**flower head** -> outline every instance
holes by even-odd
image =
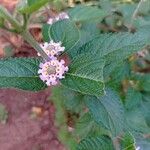
[[[48,22],[47,23],[52,25],[54,23],[60,20],[69,19],[69,17],[67,13],[65,12],[63,12],[59,14],[55,17],[49,18]]]
[[[144,50],[137,52],[137,56],[141,57],[145,57],[148,53],[148,51],[147,50]]]
[[[65,47],[61,46],[62,43],[60,42],[56,43],[51,40],[48,44],[46,41],[43,45],[42,43],[41,46],[44,52],[51,58],[58,55],[65,50]],[[39,52],[38,55],[40,56]]]
[[[136,146],[136,150],[140,150],[140,149],[139,145],[137,148]]]
[[[56,60],[58,59],[54,57],[54,58],[49,61],[48,61],[44,63],[40,63],[40,67],[39,65],[40,68],[38,72],[40,75],[41,80],[45,82],[46,82],[46,83],[48,86],[55,85],[58,83],[59,79],[65,78],[64,77],[64,73],[68,71],[68,67],[63,65],[65,64],[65,61],[63,60]]]

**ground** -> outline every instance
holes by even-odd
[[[54,107],[49,101],[50,90],[48,88],[47,90],[36,93],[21,91],[16,90],[12,89],[2,90],[1,88],[0,93],[0,103],[4,105],[9,114],[8,117],[6,124],[0,124],[0,150],[62,150],[64,149],[57,138],[57,130],[54,124]]]
[[[50,97],[50,89],[46,89],[45,91],[38,92],[36,93],[18,90],[12,89],[0,89],[0,103],[5,107],[8,112],[8,118],[5,124],[0,123],[0,150],[64,150],[64,148],[57,138],[57,129],[54,123],[54,118],[55,110],[49,99]],[[4,47],[12,45],[14,50],[13,55],[16,57],[28,57],[35,56],[36,52],[26,43],[22,39],[22,38],[1,30],[0,33],[0,57],[4,57],[4,50],[3,52]],[[18,0],[0,0],[0,4],[4,5],[10,11],[12,11],[16,4]]]

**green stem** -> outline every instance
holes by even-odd
[[[22,28],[18,21],[14,18],[13,17],[7,10],[7,9],[1,6],[0,7],[0,16],[9,21],[14,28],[19,32],[23,31],[22,30]]]
[[[28,29],[27,28],[29,16],[27,14],[23,14],[24,23],[23,26],[24,30]]]
[[[134,12],[133,13],[132,17],[131,18],[130,26],[129,27],[129,31],[131,31],[133,26],[134,21],[136,18],[139,10],[143,3],[144,2],[147,0],[140,0]]]
[[[24,20],[25,18],[24,22],[25,21],[23,26],[19,24],[19,22],[14,18],[13,17],[7,10],[7,9],[1,6],[0,7],[0,17],[2,17],[10,22],[11,24],[14,28],[14,30],[10,30],[11,31],[15,31],[19,34],[22,35],[22,36],[26,42],[27,41],[39,54],[40,52],[40,54],[45,60],[49,60],[49,57],[47,55],[40,46],[39,44],[33,37],[30,33],[30,32],[25,29],[27,25],[27,19],[26,17],[28,16],[23,16],[25,17]],[[6,29],[8,28],[2,27]],[[7,30],[9,31],[9,29]]]
[[[49,60],[49,57],[47,55],[40,46],[39,44],[33,37],[30,33],[29,31],[25,31],[21,33],[21,34],[25,41],[26,40],[39,54],[40,52],[40,54],[45,60]]]
[[[145,0],[140,0],[140,1],[137,6],[132,16],[132,20],[134,20],[136,17],[141,6],[143,2],[147,1]]]
[[[8,28],[4,25],[1,25],[0,23],[0,28],[7,31],[14,33],[17,33],[17,30],[16,29],[12,29]]]

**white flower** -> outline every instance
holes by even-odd
[[[148,51],[147,50],[144,50],[137,52],[137,55],[140,57],[145,57],[148,53]]]
[[[55,56],[57,56],[66,49],[64,48],[66,47],[61,46],[62,43],[60,42],[56,43],[51,40],[49,43],[45,42],[45,43],[40,45],[45,53],[51,58]],[[38,55],[39,56],[40,56],[39,52]]]
[[[55,17],[53,17],[49,18],[49,19],[47,23],[51,25],[56,22],[60,20],[69,19],[69,15],[65,12],[63,12],[59,14]]]
[[[137,148],[136,146],[136,150],[140,150],[140,149],[139,145]]]
[[[61,61],[57,60],[56,56],[55,58],[54,56],[51,60],[44,63],[40,63],[40,67],[39,65],[40,68],[38,72],[40,76],[40,79],[45,82],[46,82],[46,83],[48,86],[55,85],[58,83],[59,79],[63,79],[64,77],[64,73],[68,71],[68,67],[63,65],[65,64],[65,61],[63,60],[59,60]]]

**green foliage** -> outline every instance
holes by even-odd
[[[28,5],[30,6],[36,3],[38,1],[36,0],[27,0]]]
[[[72,20],[76,22],[91,21],[98,19],[100,22],[106,15],[107,17],[107,13],[103,10],[96,7],[86,6],[79,5],[81,6],[77,6],[72,9],[69,10],[68,13]]]
[[[95,122],[91,114],[89,113],[84,113],[78,120],[75,127],[75,131],[74,135],[78,138],[82,139],[87,137],[89,136],[93,137],[94,135],[94,137],[104,135],[108,135],[109,137],[109,132],[105,129],[100,126],[100,125]]]
[[[67,92],[66,94],[66,89],[62,87],[56,87],[52,89],[52,94],[51,98],[56,108],[55,121],[55,125],[58,127],[59,131],[58,136],[61,141],[72,150],[76,150],[77,143],[76,142],[71,133],[68,132],[68,128],[67,124],[66,124],[68,120],[66,119],[68,119],[66,114],[67,112],[65,111],[71,108],[65,105],[66,103],[66,95],[69,96]],[[70,95],[74,93],[71,90],[70,93],[71,91]],[[73,107],[73,113],[74,111],[75,107],[74,109]],[[70,101],[72,101],[71,98]],[[74,97],[73,98],[74,100]],[[68,100],[69,102],[69,99]]]
[[[127,91],[127,93],[125,101],[126,102],[125,105],[126,109],[127,109],[125,114],[126,114],[127,125],[128,125],[130,132],[131,130],[134,134],[141,133],[149,134],[150,129],[149,122],[149,112],[150,114],[149,108],[150,104],[149,102],[149,98],[150,98],[148,93],[142,93],[138,91],[131,88]]]
[[[95,34],[97,35],[93,34],[93,32],[89,32],[89,31],[90,30],[86,31],[82,29],[81,31],[80,29],[80,38],[75,46],[72,48],[70,54],[69,52],[69,56],[72,60],[77,54],[77,50],[78,50],[84,45],[94,39],[100,35]]]
[[[85,139],[82,140],[79,144],[77,150],[114,150],[113,145],[111,141],[108,137],[102,136],[98,137],[89,137]]]
[[[64,21],[59,21],[55,23],[52,25],[47,25],[47,24],[43,26],[43,34],[44,40],[48,42],[48,41],[53,40],[56,42],[61,41],[63,45],[64,47],[65,45],[65,49],[68,53],[72,53],[71,52],[72,47],[76,44],[79,39],[79,33],[78,29],[74,23],[72,21],[68,20],[62,20]],[[71,39],[70,37],[71,34]]]
[[[99,97],[100,98],[90,96],[86,97],[85,101],[87,106],[92,114],[93,117],[96,122],[101,125],[107,129],[111,132],[112,136],[115,136],[123,132],[124,128],[124,109],[119,97],[118,96],[115,92],[109,89],[106,92],[105,96]]]
[[[144,47],[147,42],[147,39],[146,39],[139,34],[121,33],[117,34],[102,34],[97,38],[91,41],[84,45],[76,51],[77,52],[72,54],[77,55],[81,55],[85,53],[98,57],[100,59],[104,58],[105,62],[104,72],[104,76],[108,76],[117,65],[125,59],[132,55],[134,53],[140,50]]]
[[[82,103],[83,95],[81,93],[75,92],[71,90],[67,90],[69,89],[64,87],[65,86],[61,86],[57,88],[55,88],[53,89],[54,93],[54,95],[59,97],[58,100],[61,98],[61,100],[67,111],[70,111],[74,113],[80,113],[83,107],[83,101]],[[58,94],[55,94],[56,93]]]
[[[76,3],[82,2],[82,5],[75,5],[75,3],[70,3],[66,1],[55,1],[51,3],[50,10],[56,16],[58,10],[63,9],[67,12],[70,18],[55,22],[51,25],[45,23],[42,28],[43,40],[48,43],[51,39],[55,42],[61,42],[65,49],[64,53],[58,56],[58,59],[63,59],[63,56],[67,57],[66,63],[70,70],[65,74],[65,78],[60,80],[61,86],[52,88],[52,101],[56,109],[55,119],[56,117],[55,125],[59,128],[58,138],[66,145],[68,149],[75,150],[135,150],[139,145],[142,150],[149,150],[150,144],[149,133],[150,135],[150,76],[149,68],[150,60],[150,15],[149,0],[138,3],[134,0],[131,2],[125,0],[121,1],[118,0],[82,1],[77,0]],[[35,58],[10,58],[0,60],[0,88],[16,88],[24,90],[38,91],[46,88],[46,84],[39,79],[38,70],[41,59]],[[29,16],[46,4],[51,0],[27,0],[27,5],[22,1],[20,10],[21,14],[17,12],[16,19],[9,14],[6,10],[1,7],[1,13],[3,18],[0,18],[0,26],[12,32],[20,33],[38,52],[42,50],[38,43],[31,37],[27,38],[29,34],[27,25],[30,23]],[[7,117],[7,112],[0,104],[0,119],[5,120]],[[42,13],[45,17],[50,13],[45,12],[48,7],[40,12],[36,16]],[[44,62],[47,55],[43,54]],[[10,28],[8,22],[13,25]],[[20,18],[24,18],[23,22]],[[7,47],[6,51],[10,51]],[[59,4],[65,4],[62,6]]]
[[[150,74],[148,74],[144,76],[141,76],[140,85],[141,89],[145,91],[150,92]]]
[[[0,62],[0,87],[3,88],[18,88],[23,90],[38,91],[46,88],[45,82],[44,84],[40,79],[37,73],[38,72],[39,60],[35,58],[10,58],[8,59],[1,59]]]
[[[4,17],[3,19],[0,15],[0,28],[2,26],[3,28],[4,22]]]
[[[125,99],[126,103],[126,106],[125,104],[126,108],[126,109],[130,109],[130,110],[136,107],[138,107],[139,104],[140,106],[142,99],[142,94],[141,93],[137,91],[132,88],[129,88],[126,95],[126,101]]]
[[[121,150],[135,150],[135,140],[132,134],[128,133],[125,133],[121,140]]]
[[[104,85],[103,82],[103,73],[104,61],[103,59],[99,60],[100,59],[89,55],[82,55],[84,56],[77,57],[73,60],[69,68],[69,72],[66,75],[65,79],[63,81],[62,79],[63,86],[64,85],[76,91],[86,94],[94,95],[98,96],[102,94],[103,94]],[[49,33],[47,37],[46,35],[46,41],[50,40],[47,38],[50,38],[54,40],[55,41],[62,41],[63,46],[65,46],[67,53],[71,53],[72,52],[71,49],[76,43],[77,42],[79,37],[78,30],[75,26],[71,21],[60,21],[58,22],[47,28],[48,27],[43,27],[43,34],[45,37],[45,34]],[[72,38],[70,38],[70,34],[72,34]]]
[[[26,14],[32,14],[34,12],[38,10],[47,3],[51,1],[52,0],[37,0],[39,1],[35,0],[28,0],[27,3],[28,1],[27,5],[20,9],[19,10],[21,13]]]
[[[93,120],[91,115],[89,113],[85,113],[85,114],[81,116],[76,124],[76,128],[75,126],[76,131],[75,134],[76,136],[82,138],[80,139],[84,138],[89,135],[89,134],[93,128],[94,128],[95,124],[94,120]]]
[[[93,58],[92,56],[86,55],[81,56],[83,57],[79,57],[73,60],[71,65],[70,66],[69,71],[66,75],[65,79],[62,80],[62,83],[66,86],[76,91],[86,94],[98,96],[102,95],[104,92],[103,74],[104,61],[102,59],[100,60],[97,58]],[[83,65],[80,65],[81,64]]]

